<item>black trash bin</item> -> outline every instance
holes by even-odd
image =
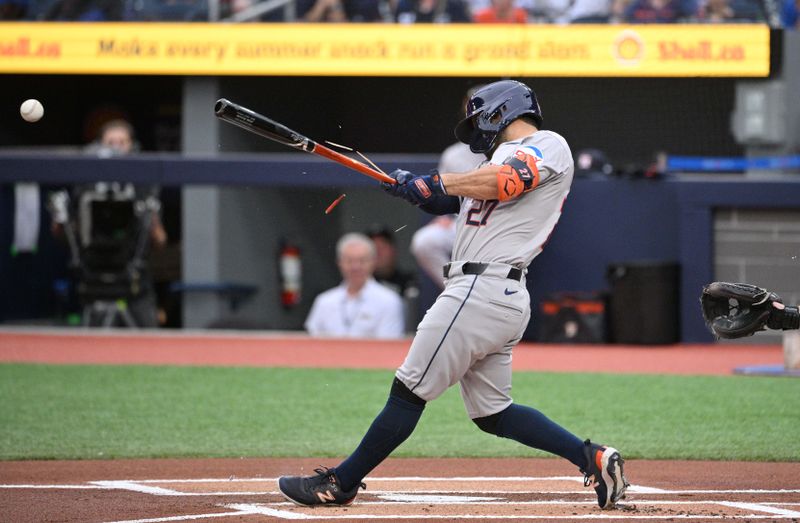
[[[607,278],[610,284],[609,313],[610,338],[614,343],[627,344],[671,344],[680,341],[679,306],[680,266],[675,262],[658,262],[640,261],[634,262],[610,264],[607,269]]]

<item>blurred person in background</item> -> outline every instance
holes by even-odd
[[[443,266],[450,261],[456,234],[456,228],[455,215],[434,216],[428,223],[417,230],[412,237],[410,249],[418,265],[440,290],[444,288]],[[467,172],[474,169],[486,160],[485,155],[473,153],[467,144],[458,141],[447,148],[442,154],[437,168],[439,172]]]
[[[394,234],[388,227],[375,225],[365,233],[373,241],[376,251],[376,262],[374,274],[375,279],[381,284],[398,293],[404,302],[405,325],[411,327],[419,321],[418,300],[420,292],[415,273],[405,271],[398,267],[398,254]]]
[[[413,274],[399,268],[397,264],[397,249],[394,234],[388,227],[375,225],[366,232],[366,236],[373,241],[376,252],[376,260],[374,272],[374,276],[377,281],[393,290],[405,298],[410,293],[416,293],[416,282]]]
[[[693,0],[633,0],[625,10],[624,21],[631,23],[675,23],[691,17],[696,12],[697,7]]]
[[[119,21],[123,20],[123,11],[124,3],[116,0],[57,0],[44,14],[43,19],[49,21],[77,21],[86,22]]]
[[[458,142],[447,147],[442,153],[440,157],[437,169],[441,172],[466,172],[473,169],[486,159],[483,154],[474,153],[470,150],[468,145]]]
[[[462,0],[399,0],[395,9],[395,13],[394,17],[396,22],[405,24],[418,23],[466,23],[471,22],[471,17],[468,9]]]
[[[220,11],[220,18],[227,18],[247,10],[255,5],[255,0],[221,0],[219,5]],[[262,21],[258,18],[249,21],[255,22]],[[280,11],[279,9],[272,12]]]
[[[559,23],[566,22],[565,16],[571,5],[570,0],[514,0],[513,4],[515,8],[520,8],[525,11],[527,23]],[[482,11],[493,8],[493,0],[468,0],[468,5],[470,12],[474,15]],[[519,21],[513,20],[512,23]],[[498,21],[497,23],[502,23],[502,21]]]
[[[333,23],[352,22],[362,23],[385,21],[380,0],[298,0],[296,5],[298,20],[306,22],[329,22]]]
[[[764,5],[755,0],[701,0],[696,15],[696,21],[710,23],[766,23],[767,15]]]
[[[435,216],[425,225],[416,231],[412,237],[410,249],[418,265],[440,290],[444,288],[443,266],[450,261],[456,230],[455,215]],[[474,169],[487,159],[484,154],[471,152],[469,145],[458,140],[446,148],[441,154],[437,168],[438,172],[450,172],[461,173],[470,171]],[[468,89],[462,101],[461,110],[462,115],[471,94],[484,85],[478,85]]]
[[[86,283],[79,281],[98,272],[96,265],[105,265],[106,261],[122,253],[137,258],[124,260],[134,265],[136,283],[134,296],[127,300],[125,308],[130,314],[136,327],[154,328],[161,324],[152,274],[147,263],[147,256],[151,248],[160,249],[167,244],[167,235],[160,218],[160,205],[157,188],[139,188],[130,183],[112,181],[103,181],[75,186],[67,198],[65,191],[57,200],[57,205],[53,210],[51,229],[53,236],[68,240],[67,224],[74,235],[75,244],[69,248],[79,250],[75,254],[82,267],[78,281],[79,286]],[[129,155],[139,150],[132,125],[124,119],[113,119],[102,126],[98,138],[85,148],[85,153],[103,158]],[[137,235],[129,239],[129,245],[111,251],[107,246],[99,250],[94,245],[97,229],[113,227],[115,236],[124,230]],[[133,216],[128,215],[127,220],[146,228],[143,238],[140,231],[119,225],[126,221],[126,217],[118,216],[110,211],[92,211],[92,206],[96,201],[132,202]],[[84,311],[84,323],[90,326],[103,325],[106,319],[95,316],[88,307]],[[91,223],[97,219],[103,219],[106,223]]]
[[[573,24],[604,23],[618,23],[622,18],[627,4],[626,0],[575,0],[570,6],[565,15],[565,22]]]
[[[731,5],[730,0],[707,0],[699,6],[697,14],[697,21],[707,23],[722,23],[735,21],[737,17],[735,12]]]
[[[134,128],[126,119],[113,119],[101,126],[98,138],[85,148],[85,153],[103,158],[123,156],[139,152],[140,148],[139,144],[136,140]],[[158,213],[154,213],[150,226],[150,238],[154,248],[163,248],[167,242],[167,235]],[[120,184],[130,188],[125,189],[141,193],[142,189],[133,188],[132,184]],[[156,188],[147,190],[158,193]]]
[[[571,6],[571,0],[517,0],[517,5],[526,9],[529,23],[566,23],[565,17]]]
[[[518,23],[522,24],[527,23],[528,18],[527,11],[521,7],[517,6],[515,0],[492,0],[490,6],[473,14],[473,21],[477,23],[488,23],[492,24],[503,23]]]
[[[97,139],[88,145],[85,149],[86,154],[96,155],[103,158],[108,157],[128,155],[139,151],[139,145],[135,138],[135,133],[132,125],[126,120],[119,118],[115,118],[102,125],[99,132]]]
[[[318,295],[315,299],[305,323],[305,328],[311,336],[321,336],[361,338],[400,338],[404,336],[404,310],[403,301],[397,293],[377,282],[373,276],[376,262],[376,251],[374,242],[361,233],[348,233],[340,238],[336,246],[337,263],[342,277],[341,284]]]
[[[412,238],[410,249],[420,267],[431,280],[437,285],[440,290],[444,288],[444,279],[442,267],[450,261],[456,233],[455,220],[453,216],[438,216],[416,231]]]
[[[313,23],[327,22],[336,23],[340,23],[347,22],[344,6],[341,0],[299,0],[297,4],[297,13],[298,21]]]
[[[29,5],[27,0],[0,0],[0,21],[5,21],[22,20],[26,17]]]

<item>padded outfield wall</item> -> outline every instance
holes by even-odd
[[[211,156],[229,152],[248,153],[285,152],[281,147],[214,121],[208,101],[219,95],[247,104],[316,138],[347,144],[381,158],[381,166],[418,166],[421,170],[435,165],[436,154],[452,142],[452,124],[458,117],[461,96],[468,86],[498,78],[490,76],[398,76],[394,77],[233,75],[221,77],[152,74],[134,75],[119,71],[112,75],[35,74],[7,71],[0,86],[4,99],[35,97],[45,101],[46,117],[35,126],[21,121],[13,103],[1,107],[0,146],[6,149],[78,148],[87,140],[87,115],[100,104],[124,109],[134,122],[144,150],[181,151]],[[687,261],[682,282],[682,340],[707,340],[695,314],[696,285],[711,276],[711,213],[715,205],[776,206],[796,207],[793,185],[691,185],[670,181],[616,180],[577,180],[563,220],[551,244],[534,266],[534,300],[553,290],[595,290],[606,287],[605,267],[608,262],[646,259]],[[537,90],[544,108],[546,126],[565,135],[575,151],[591,147],[604,150],[616,168],[631,171],[649,163],[658,150],[681,155],[731,156],[747,153],[731,136],[730,117],[740,76],[690,77],[563,77],[523,77]],[[3,246],[10,242],[11,182],[46,178],[56,186],[87,179],[108,179],[124,172],[136,177],[156,177],[164,186],[201,183],[212,187],[233,184],[219,200],[243,204],[239,217],[261,204],[252,194],[257,186],[265,199],[285,200],[276,187],[293,192],[307,191],[309,198],[324,207],[341,189],[364,183],[336,171],[313,182],[290,174],[304,166],[270,168],[271,157],[232,165],[175,158],[158,160],[158,169],[140,164],[132,171],[109,163],[68,164],[39,157],[1,160]],[[39,258],[24,266],[4,248],[0,268],[6,288],[3,318],[52,314],[49,279],[64,272],[48,255],[51,251],[44,233]],[[302,310],[286,316],[271,310],[274,275],[253,263],[251,274],[264,281],[264,295],[242,309],[253,316],[268,317],[273,328],[298,327]],[[321,223],[327,237],[392,215],[361,214],[355,202],[336,224]],[[320,288],[337,280],[333,266],[310,261]],[[772,77],[781,74],[780,33],[772,33]],[[318,223],[322,217],[297,205],[298,223]],[[246,243],[253,245],[266,241],[260,233]],[[415,159],[397,158],[398,154],[426,155]],[[313,250],[312,260],[324,258],[325,252]],[[258,254],[272,261],[271,249]],[[290,160],[306,162],[306,156]],[[406,251],[403,263],[411,263]],[[528,336],[535,335],[536,322]]]
[[[332,262],[334,241],[343,231],[362,230],[376,222],[404,228],[397,234],[403,253],[402,263],[411,267],[406,244],[424,217],[411,207],[380,193],[369,179],[324,162],[295,156],[212,159],[188,159],[177,157],[148,157],[114,160],[11,155],[0,161],[0,181],[8,182],[27,172],[27,178],[54,187],[64,179],[87,181],[113,176],[117,179],[173,185],[201,187],[210,184],[223,184],[222,201],[228,202],[228,228],[221,232],[228,244],[219,239],[225,275],[259,287],[257,297],[238,311],[241,317],[273,329],[299,328],[314,292],[336,284],[338,277]],[[528,284],[536,304],[548,293],[559,291],[595,291],[608,289],[606,270],[609,264],[623,262],[677,262],[681,265],[680,312],[682,342],[709,341],[696,304],[700,287],[713,279],[713,216],[716,208],[795,209],[800,198],[800,179],[764,180],[706,174],[657,180],[603,179],[576,179],[554,237],[532,265]],[[2,254],[3,313],[6,318],[18,316],[21,302],[29,307],[28,313],[51,314],[52,298],[47,279],[63,273],[52,240],[43,233],[41,251],[23,258]],[[284,312],[278,304],[275,258],[279,238],[289,235],[306,252],[304,274],[308,299],[296,311]],[[12,186],[2,184],[0,241],[7,245],[11,242],[13,209]],[[381,155],[375,159],[388,168],[406,164],[421,170],[434,166],[434,158]],[[329,216],[322,214],[329,201],[342,191],[350,194],[341,207]],[[536,338],[539,317],[536,313],[526,338]],[[433,291],[426,287],[421,306],[425,306]]]

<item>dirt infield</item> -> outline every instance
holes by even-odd
[[[356,368],[393,369],[401,365],[411,340],[352,340],[311,338],[300,334],[236,333],[227,332],[181,333],[158,331],[141,331],[137,333],[73,329],[46,331],[0,329],[0,362],[60,363],[67,364],[128,364]],[[783,363],[783,354],[781,345],[741,345],[703,344],[658,346],[580,345],[522,343],[514,349],[514,371],[647,373],[660,374],[703,374],[730,375],[736,367]]]
[[[393,521],[424,520],[449,521],[468,519],[585,521],[599,519],[610,521],[711,521],[728,518],[746,521],[800,521],[800,463],[763,463],[630,461],[626,465],[631,486],[627,499],[615,511],[599,511],[593,492],[583,487],[581,477],[572,466],[562,460],[542,459],[389,459],[366,478],[367,488],[350,507],[305,509],[289,504],[276,492],[275,477],[289,473],[308,473],[320,464],[320,459],[238,459],[77,461],[69,462],[5,462],[0,469],[0,520],[16,522],[69,521],[91,522],[130,521],[209,521],[270,522],[295,519],[345,520],[374,519]],[[323,460],[330,465],[337,460]]]
[[[625,468],[632,486],[627,500],[615,511],[599,511],[593,491],[585,488],[577,471],[562,459],[479,459],[389,459],[366,478],[367,488],[352,507],[305,509],[289,504],[276,492],[275,479],[282,474],[310,473],[315,467],[339,463],[336,459],[220,459],[0,462],[0,522],[125,522],[210,521],[264,522],[294,519],[419,521],[492,520],[529,521],[710,521],[732,519],[747,521],[800,521],[800,463],[740,463],[728,462],[628,461]],[[409,341],[394,342],[315,340],[303,336],[226,334],[168,334],[148,332],[135,335],[78,331],[45,332],[0,330],[0,362],[83,364],[220,365],[310,367],[394,368],[402,361]],[[515,349],[514,370],[665,373],[688,374],[730,374],[736,366],[781,363],[780,346],[728,346],[706,345],[661,347],[555,346],[526,344]]]

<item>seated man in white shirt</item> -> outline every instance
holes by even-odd
[[[404,312],[402,299],[396,292],[380,284],[373,278],[376,256],[374,243],[367,236],[357,233],[350,233],[343,236],[336,245],[337,261],[343,280],[341,285],[317,295],[304,326],[310,335],[318,336],[376,338],[400,338],[404,336]]]

